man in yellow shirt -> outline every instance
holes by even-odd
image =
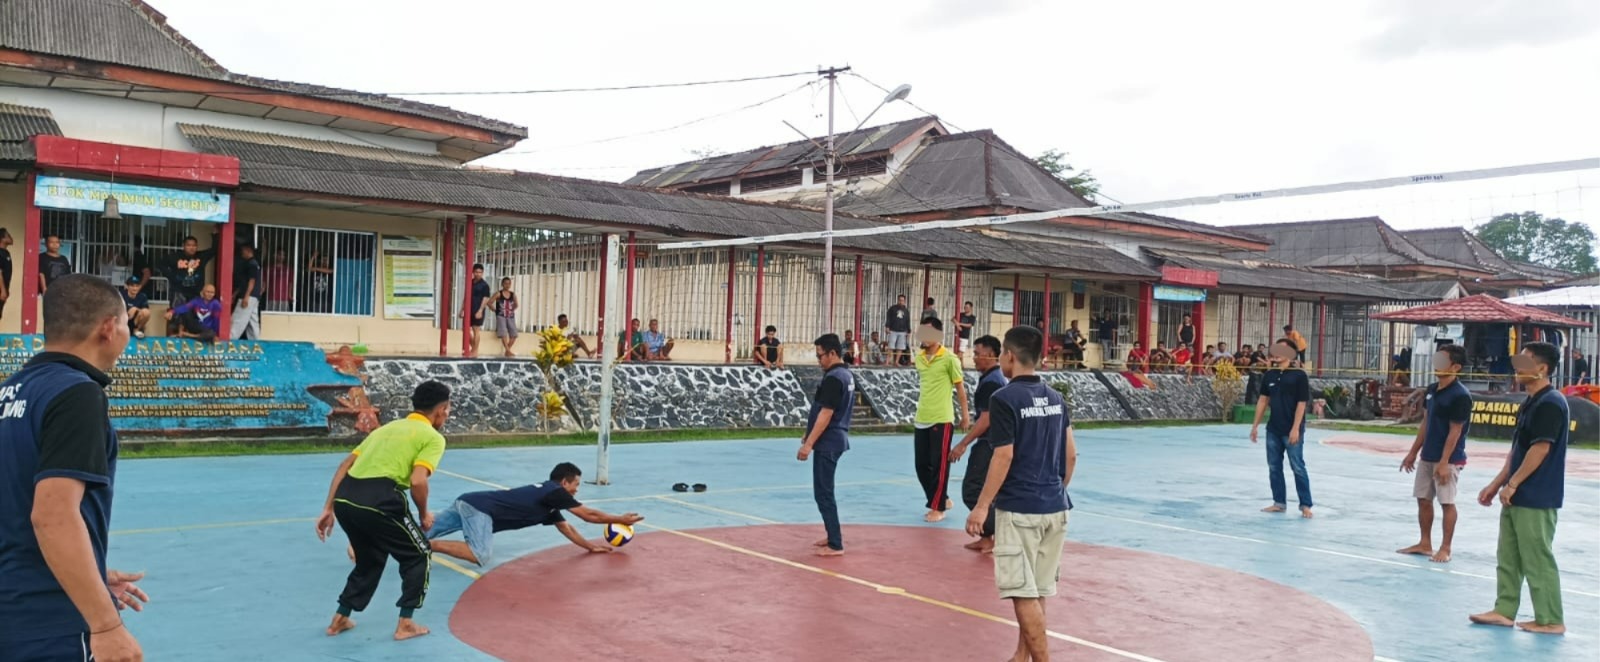
[[[450,414],[450,388],[438,382],[428,380],[417,387],[412,397],[413,412],[404,419],[393,421],[373,431],[341,464],[334,476],[323,511],[316,524],[319,539],[327,540],[336,520],[348,538],[355,566],[338,601],[338,610],[326,632],[331,637],[356,626],[350,613],[364,610],[375,593],[388,558],[393,557],[399,565],[402,581],[399,620],[393,638],[401,641],[430,633],[428,629],[412,621],[413,612],[422,606],[427,588],[430,547],[423,532],[433,527],[433,516],[428,509],[429,478],[442,458],[446,443],[440,431]],[[404,496],[408,490],[421,516],[420,528],[414,519]]]
[[[1306,352],[1309,346],[1308,339],[1291,325],[1284,325],[1283,330],[1286,338],[1293,342],[1297,351],[1297,358],[1300,363],[1304,364],[1306,360]]]
[[[928,510],[924,519],[929,522],[941,521],[951,504],[947,494],[948,471],[952,432],[955,423],[952,390],[961,409],[960,427],[964,430],[969,427],[970,417],[967,392],[964,383],[961,359],[941,345],[943,322],[936,317],[924,318],[918,330],[918,340],[922,350],[914,355],[914,364],[919,374],[920,388],[914,431],[914,455],[917,474],[926,496]]]

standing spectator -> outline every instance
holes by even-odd
[[[1116,356],[1118,349],[1116,341],[1116,334],[1118,326],[1116,319],[1110,311],[1106,311],[1098,321],[1097,330],[1098,341],[1102,344],[1103,354],[1108,360]]]
[[[470,347],[467,357],[477,357],[479,353],[482,329],[489,314],[489,308],[491,289],[484,277],[484,266],[480,263],[473,266],[470,288],[470,315],[469,319]]]
[[[294,310],[293,270],[289,263],[285,249],[275,249],[271,261],[264,270],[266,309],[277,312],[286,312]]]
[[[867,345],[867,363],[870,365],[884,365],[888,362],[890,354],[886,342],[882,341],[878,332],[875,331],[870,333]]]
[[[109,415],[105,388],[112,382],[108,376],[129,342],[127,318],[118,291],[104,280],[86,275],[63,275],[55,279],[43,300],[44,349],[0,386],[0,481],[0,570],[0,658],[27,660],[140,660],[143,653],[118,613],[126,606],[139,611],[149,597],[133,583],[143,576],[108,569],[109,534],[119,443]]]
[[[855,403],[853,377],[841,356],[841,343],[837,335],[825,334],[815,341],[816,356],[824,374],[813,399],[807,422],[807,431],[796,458],[804,463],[814,452],[813,467],[814,498],[824,523],[826,537],[814,543],[816,556],[839,556],[843,554],[842,534],[834,491],[837,466],[842,454],[849,449],[848,434]]]
[[[914,423],[914,461],[917,474],[925,494],[927,511],[923,519],[929,522],[941,521],[951,504],[946,492],[952,433],[956,423],[951,394],[953,389],[962,413],[958,424],[963,431],[970,427],[969,401],[960,361],[941,344],[943,329],[939,318],[929,318],[921,323],[917,336],[922,351],[915,354],[914,363],[919,375],[919,397]]]
[[[855,338],[853,330],[846,330],[841,345],[843,353],[841,357],[845,364],[851,366],[858,365],[858,360],[861,355],[859,343]]]
[[[994,570],[1000,598],[1011,600],[1020,634],[1013,659],[1049,660],[1045,599],[1056,595],[1062,551],[1072,503],[1066,490],[1075,471],[1076,449],[1069,413],[1062,395],[1042,382],[1036,372],[1044,351],[1044,337],[1032,329],[1018,327],[1007,332],[1001,359],[1002,372],[1012,381],[991,396],[988,441],[995,449],[978,503],[966,520],[965,531],[976,538],[982,535],[991,507],[995,518]]]
[[[921,313],[919,323],[928,319],[935,319],[939,317],[938,313],[935,307],[935,299],[929,297],[925,299],[925,305]]]
[[[302,299],[305,312],[330,313],[333,309],[333,285],[334,271],[331,258],[317,250],[312,249],[307,263],[305,284],[306,292]]]
[[[133,248],[132,263],[132,275],[137,276],[141,283],[148,284],[153,274],[152,267],[148,256],[144,249],[143,237],[135,236],[132,241]]]
[[[653,361],[662,360],[670,360],[670,354],[674,346],[673,341],[660,331],[659,320],[651,319],[648,324],[648,330],[643,335],[645,350],[649,359]]]
[[[1573,384],[1586,385],[1592,383],[1591,365],[1589,361],[1581,351],[1574,348],[1572,351],[1572,360]],[[0,300],[0,307],[3,307],[3,300]]]
[[[1429,555],[1434,563],[1445,563],[1451,560],[1451,547],[1457,520],[1456,500],[1460,471],[1467,464],[1466,444],[1473,402],[1470,393],[1457,379],[1467,360],[1464,348],[1456,345],[1445,345],[1435,353],[1432,363],[1438,381],[1428,387],[1425,396],[1425,411],[1411,449],[1402,461],[1401,470],[1407,473],[1416,472],[1412,496],[1417,500],[1420,540],[1417,544],[1398,550],[1399,554]],[[1443,515],[1441,547],[1435,552],[1432,542],[1433,503],[1437,499]]]
[[[9,252],[9,248],[13,243],[13,238],[5,228],[0,228],[0,318],[3,318],[4,310],[10,295],[10,283],[13,272],[13,265],[12,258]]]
[[[962,355],[963,351],[971,344],[972,333],[976,320],[973,302],[968,301],[963,304],[962,312],[958,315],[956,334],[957,339],[956,346],[958,356]]]
[[[128,322],[131,334],[135,338],[142,339],[146,337],[146,327],[151,315],[147,293],[142,291],[143,283],[138,275],[130,275],[120,289],[120,293],[128,315]]]
[[[49,285],[58,279],[73,273],[73,266],[70,260],[60,253],[62,241],[58,235],[49,235],[46,239],[47,252],[40,256],[38,268],[40,277],[40,294],[47,292]]]
[[[1286,338],[1292,341],[1297,351],[1297,360],[1304,365],[1306,358],[1306,351],[1309,346],[1308,340],[1297,330],[1291,325],[1284,325],[1283,330]],[[1407,371],[1409,371],[1409,352],[1407,355]]]
[[[513,348],[518,338],[518,332],[515,314],[518,307],[518,301],[516,295],[512,290],[512,278],[503,276],[500,283],[500,289],[494,293],[489,304],[492,310],[494,321],[493,329],[503,345],[504,357],[515,357]]]
[[[758,340],[753,354],[757,364],[770,369],[783,368],[783,359],[780,342],[777,335],[777,328],[771,324],[764,328],[764,337]]]
[[[578,333],[568,331],[570,326],[570,321],[567,314],[559,314],[557,327],[566,333],[566,337],[572,342],[575,348],[584,352],[587,358],[593,358],[593,352],[587,345],[583,337]],[[603,339],[597,341],[603,345]]]
[[[618,334],[619,350],[619,358],[624,361],[632,360],[641,361],[649,359],[645,348],[643,335],[640,330],[640,320],[636,318],[630,320],[628,329]]]
[[[220,316],[223,310],[221,302],[216,300],[216,290],[214,285],[205,284],[197,297],[186,301],[180,305],[169,309],[164,316],[170,323],[168,328],[176,328],[176,337],[195,338],[208,343],[213,342],[220,334]]]
[[[176,308],[191,299],[199,297],[206,280],[205,267],[217,255],[215,246],[199,252],[197,239],[191,235],[184,238],[182,250],[166,263],[164,268],[169,284],[169,305]],[[174,334],[173,330],[169,328],[169,335]]]
[[[1559,351],[1549,343],[1531,342],[1512,360],[1516,380],[1530,394],[1519,409],[1513,436],[1513,446],[1501,471],[1478,495],[1479,504],[1488,508],[1494,502],[1497,492],[1502,508],[1499,521],[1497,564],[1497,598],[1494,610],[1469,617],[1473,623],[1511,627],[1521,603],[1522,585],[1526,579],[1535,616],[1534,620],[1514,624],[1527,632],[1559,635],[1565,632],[1559,570],[1552,550],[1558,512],[1563,505],[1567,447],[1571,428],[1571,415],[1566,398],[1551,382],[1559,363]]]
[[[260,339],[260,299],[262,292],[261,268],[255,257],[254,247],[247,244],[238,248],[238,261],[234,266],[233,293],[235,304],[230,323],[230,339]]]
[[[978,416],[971,428],[951,452],[950,462],[958,462],[970,446],[971,452],[962,481],[963,503],[971,510],[975,510],[984,486],[994,449],[985,438],[991,426],[989,411],[993,394],[1008,383],[997,362],[1003,346],[998,338],[986,335],[978,339],[973,351],[974,365],[981,373],[974,399],[975,406]],[[990,508],[979,539],[965,546],[969,550],[989,553],[993,552],[995,523],[993,509]]]
[[[1309,376],[1293,363],[1295,355],[1294,342],[1284,337],[1272,347],[1273,368],[1266,373],[1262,392],[1257,402],[1250,437],[1253,444],[1258,442],[1258,430],[1264,414],[1271,410],[1267,424],[1267,452],[1273,505],[1263,508],[1262,512],[1277,513],[1286,511],[1286,489],[1283,474],[1283,458],[1286,453],[1295,482],[1299,506],[1303,518],[1311,519],[1313,506],[1309,477],[1303,458],[1306,411],[1310,401]]]
[[[1178,334],[1178,340],[1180,345],[1186,345],[1190,347],[1194,347],[1196,342],[1196,331],[1190,314],[1183,314]]]
[[[897,302],[887,310],[884,330],[887,336],[890,353],[890,364],[896,366],[905,365],[910,349],[909,338],[911,327],[909,315],[909,310],[906,305],[907,297],[903,294],[897,296]]]
[[[1144,348],[1143,343],[1134,340],[1133,346],[1126,358],[1125,365],[1129,370],[1140,373],[1144,373],[1149,372],[1151,359],[1149,355]]]

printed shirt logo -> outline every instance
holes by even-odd
[[[1062,415],[1064,407],[1060,404],[1050,404],[1049,398],[1032,398],[1032,406],[1023,408],[1019,412],[1020,419],[1056,416]]]

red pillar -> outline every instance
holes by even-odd
[[[1044,279],[1043,302],[1043,317],[1044,321],[1042,331],[1044,335],[1046,349],[1048,354],[1050,331],[1052,324],[1050,305],[1051,283],[1051,278],[1049,274],[1045,274]]]
[[[230,197],[229,219],[221,226],[217,241],[220,245],[216,246],[217,266],[218,296],[222,303],[222,311],[218,320],[220,330],[231,338],[231,316],[237,304],[234,294],[233,279],[234,263],[237,250],[236,246],[235,197]]]
[[[1019,299],[1020,287],[1020,274],[1014,274],[1012,293],[1013,315],[1013,327],[1020,325],[1020,303]]]
[[[446,218],[444,222],[443,246],[441,263],[443,271],[441,275],[441,286],[439,292],[439,299],[442,303],[447,301],[452,288],[455,257],[454,250],[454,219]],[[448,336],[453,316],[448,311],[446,307],[442,305],[438,308],[443,312],[439,316],[439,354],[442,358],[448,354]]]
[[[462,344],[463,356],[471,352],[471,332],[474,313],[472,309],[472,297],[471,292],[474,284],[471,277],[472,268],[475,263],[475,237],[476,233],[475,216],[469,214],[466,218],[464,233],[464,248],[463,255],[465,275],[464,279],[462,309],[463,323],[463,331]]]
[[[21,290],[21,334],[40,333],[38,300],[40,284],[39,268],[40,258],[40,246],[43,240],[41,214],[39,209],[35,204],[36,173],[30,173],[25,185],[25,220],[23,234],[23,251]]]
[[[853,332],[857,343],[864,343],[863,334],[863,293],[864,271],[863,256],[858,254],[855,258],[855,294]],[[862,352],[855,352],[857,363],[865,360]]]
[[[618,354],[621,355],[628,347],[624,344],[631,341],[631,327],[633,316],[636,256],[635,231],[629,231],[627,238],[624,314],[622,335],[618,341]]]
[[[962,265],[958,263],[955,268],[955,282],[954,305],[952,318],[955,323],[954,326],[955,330],[953,343],[955,351],[958,355],[962,349],[961,338],[959,334],[960,319],[962,308],[962,295],[963,273]]]
[[[1276,294],[1273,292],[1269,294],[1269,310],[1268,331],[1267,335],[1269,339],[1275,339],[1281,337],[1276,324]]]
[[[1237,324],[1236,335],[1236,349],[1243,348],[1243,342],[1242,338],[1244,322],[1245,310],[1244,295],[1240,294],[1238,298],[1238,304],[1236,324]]]
[[[1325,296],[1319,298],[1319,313],[1317,339],[1316,365],[1317,375],[1322,376],[1324,368],[1323,365],[1323,354],[1326,338],[1327,308]]]
[[[737,262],[737,248],[730,246],[728,256],[729,263],[728,267],[725,320],[725,364],[732,364],[734,341],[733,330],[734,303]]]
[[[754,298],[754,336],[757,341],[764,336],[763,313],[765,254],[764,246],[758,246]]]
[[[1153,347],[1150,342],[1150,327],[1153,314],[1153,284],[1148,282],[1140,282],[1140,296],[1138,304],[1137,319],[1138,328],[1137,333],[1137,340],[1148,349]]]
[[[1194,303],[1191,314],[1194,322],[1195,332],[1195,342],[1197,346],[1203,348],[1205,344],[1205,301],[1199,301]],[[1196,350],[1192,353],[1194,365],[1200,365],[1203,361],[1200,350]]]
[[[599,259],[598,263],[599,271],[599,290],[597,318],[595,351],[601,352],[603,357],[605,345],[606,308],[607,302],[609,266],[609,245],[610,233],[601,233],[598,249]]]

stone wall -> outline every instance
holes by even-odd
[[[623,364],[615,367],[613,425],[622,430],[659,429],[698,429],[803,426],[809,406],[808,398],[792,372],[745,365]],[[566,395],[574,414],[586,429],[593,429],[599,400],[600,366],[596,363],[582,362],[556,372],[557,387]]]
[[[1058,371],[1044,373],[1044,379],[1048,381],[1068,384],[1071,388],[1068,400],[1071,416],[1074,421],[1123,421],[1130,420],[1129,414],[1117,400],[1115,395],[1091,372],[1083,371]]]
[[[365,365],[368,398],[379,411],[383,423],[405,416],[410,410],[410,395],[418,384],[429,379],[442,382],[452,388],[452,413],[444,432],[454,434],[489,434],[543,431],[545,423],[534,407],[549,387],[542,372],[530,361],[483,359],[368,359]],[[561,421],[552,421],[548,429],[552,431],[571,431],[578,428],[572,417],[562,417]]]
[[[855,370],[861,390],[865,393],[875,412],[885,423],[904,424],[913,422],[920,388],[917,373],[912,369],[874,368],[860,368]],[[1089,372],[1080,371],[1042,372],[1042,377],[1049,382],[1069,384],[1071,389],[1067,400],[1074,420],[1129,420],[1129,416],[1106,387]],[[979,374],[975,371],[965,371],[969,399],[975,397]]]

